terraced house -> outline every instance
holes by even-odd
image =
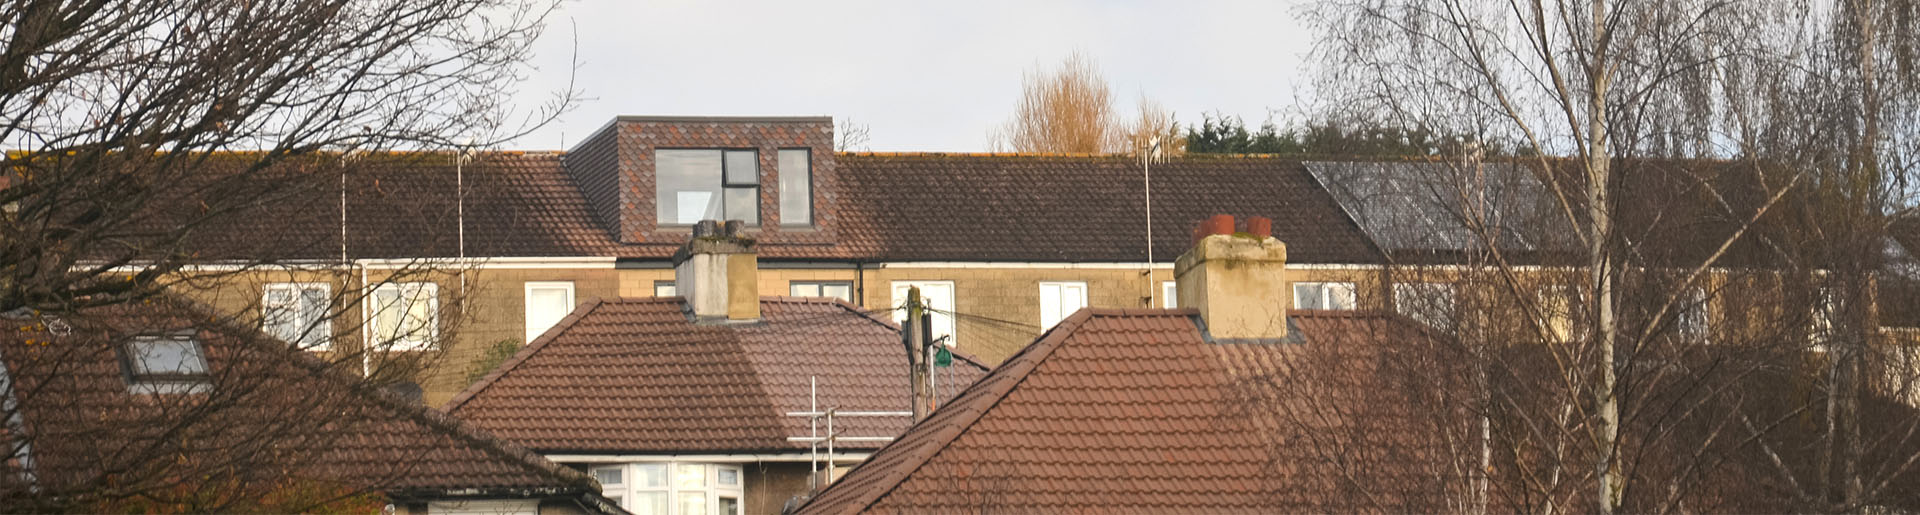
[[[1417,183],[1392,179],[1416,176],[1422,165],[1385,161],[1312,161],[1270,156],[1192,156],[1149,164],[1128,156],[1003,154],[839,153],[831,148],[832,120],[808,117],[618,117],[568,152],[501,152],[394,156],[375,172],[343,177],[338,191],[316,191],[287,215],[238,232],[283,241],[311,261],[310,268],[249,271],[201,294],[236,312],[258,312],[278,335],[321,349],[349,349],[359,341],[394,342],[383,355],[435,354],[417,380],[428,403],[443,403],[486,370],[488,350],[532,340],[588,299],[676,296],[669,257],[689,240],[692,223],[705,219],[740,220],[759,247],[758,293],[769,296],[832,297],[883,314],[901,304],[907,287],[919,287],[936,313],[934,327],[945,343],[995,364],[1080,307],[1175,307],[1171,258],[1186,248],[1193,223],[1218,213],[1272,218],[1271,233],[1294,246],[1282,279],[1288,306],[1312,309],[1376,309],[1414,305],[1395,297],[1469,298],[1445,285],[1479,248],[1509,248],[1511,263],[1554,279],[1539,286],[1549,300],[1567,297],[1579,273],[1567,265],[1565,230],[1519,207],[1503,208],[1495,241],[1453,227],[1467,205],[1537,206],[1547,187],[1517,166],[1487,174],[1512,179],[1482,183],[1472,202],[1423,202]],[[1723,218],[1649,217],[1648,221],[1713,235],[1732,230]],[[1737,310],[1706,301],[1687,306],[1689,319],[1719,325]],[[1701,192],[1653,181],[1651,203]],[[1749,253],[1758,256],[1771,244],[1754,237]],[[1559,315],[1561,319],[1574,305],[1558,299]],[[1448,305],[1421,316],[1444,318]],[[1674,256],[1699,250],[1678,244]]]
[[[498,341],[529,342],[587,299],[674,296],[669,259],[699,219],[739,219],[758,243],[762,295],[841,298],[871,311],[899,306],[907,287],[919,286],[936,312],[934,327],[949,345],[994,364],[1049,326],[1084,306],[1138,307],[1171,303],[1171,259],[1185,244],[1192,221],[1219,211],[1273,216],[1275,235],[1312,244],[1293,256],[1288,277],[1315,294],[1303,306],[1379,306],[1380,300],[1353,285],[1378,269],[1382,256],[1299,161],[1266,157],[1194,158],[1153,165],[1153,232],[1149,241],[1141,163],[1125,156],[835,153],[831,147],[832,121],[826,118],[620,117],[570,151],[388,156],[389,165],[344,179],[340,191],[314,192],[285,218],[254,221],[244,232],[302,252],[314,265],[286,270],[250,270],[197,293],[219,307],[261,313],[273,330],[319,349],[351,349],[357,341],[394,342],[395,353],[439,351],[420,379],[427,403],[443,403],[468,384],[470,365]],[[367,302],[351,305],[348,292],[368,291]]]

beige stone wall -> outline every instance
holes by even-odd
[[[1138,307],[1162,305],[1160,282],[1173,280],[1171,269],[1155,269],[1150,280],[1140,269],[1007,267],[895,268],[766,268],[759,271],[759,293],[766,296],[786,296],[793,281],[854,281],[856,294],[868,309],[881,310],[892,305],[892,281],[919,280],[954,281],[957,311],[976,317],[957,320],[956,337],[961,350],[995,364],[1018,351],[1040,334],[1040,283],[1044,281],[1079,281],[1088,284],[1089,304],[1094,307]],[[435,351],[408,353],[422,359],[416,379],[425,391],[425,402],[438,407],[467,386],[467,373],[495,342],[524,339],[526,327],[525,287],[528,282],[566,281],[574,284],[576,305],[596,298],[651,297],[655,281],[673,281],[671,269],[544,269],[480,268],[464,270],[437,270],[408,280],[431,280],[439,285],[445,337]],[[275,282],[325,282],[343,303],[355,298],[361,274],[357,271],[256,271],[197,282],[187,292],[217,309],[257,322],[263,285]],[[1384,306],[1384,300],[1369,284],[1378,274],[1367,269],[1288,269],[1287,281],[1350,281],[1362,283],[1358,296],[1364,309]],[[360,310],[349,306],[333,325],[336,349],[349,351],[356,348],[361,328]],[[367,280],[377,284],[391,272],[370,269]]]
[[[902,268],[867,270],[866,305],[871,307],[892,306],[892,281],[950,281],[954,283],[956,312],[975,316],[956,319],[955,336],[959,349],[991,363],[998,363],[1015,353],[1041,334],[1040,282],[1075,281],[1088,284],[1088,306],[1107,308],[1136,308],[1163,305],[1160,283],[1174,280],[1171,268],[1154,269],[1150,279],[1141,269],[1091,268]],[[1357,297],[1363,309],[1380,307],[1384,302],[1369,284],[1378,273],[1360,269],[1289,268],[1285,281],[1347,281],[1359,283]]]
[[[745,478],[743,511],[748,515],[779,515],[789,498],[808,493],[808,463],[763,462],[743,464]]]

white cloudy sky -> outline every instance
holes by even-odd
[[[578,68],[572,79],[585,98],[559,122],[506,145],[522,149],[563,149],[618,115],[827,115],[869,126],[872,151],[985,151],[989,131],[1007,118],[1019,96],[1022,73],[1053,66],[1076,49],[1095,59],[1106,75],[1122,112],[1131,113],[1140,95],[1150,96],[1175,111],[1182,122],[1198,120],[1201,112],[1233,113],[1256,125],[1270,109],[1290,109],[1300,103],[1295,85],[1310,38],[1291,1],[1204,2],[896,1],[732,1],[572,0],[549,22],[530,81],[522,86],[521,105],[536,104],[564,86],[577,41]]]

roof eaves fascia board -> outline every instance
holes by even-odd
[[[586,463],[590,464],[607,463],[668,462],[682,461],[716,463],[785,462],[806,462],[813,458],[806,452],[787,452],[785,453],[729,453],[707,454],[550,454],[544,455],[548,460],[559,463]],[[837,452],[832,455],[836,460],[858,461],[867,459],[873,453],[864,452]],[[814,456],[823,459],[827,456],[824,452]]]
[[[430,266],[450,266],[486,269],[614,269],[619,258],[595,256],[573,257],[541,257],[403,258],[355,259],[345,263],[337,260],[291,260],[267,263],[242,260],[214,261],[184,265],[177,269],[183,272],[230,272],[254,269],[288,271],[315,271],[338,270],[348,267],[376,270],[392,270]],[[146,270],[154,264],[131,263],[107,269],[113,273],[134,273]],[[87,263],[76,264],[76,269],[90,269],[94,266]]]
[[[1122,262],[1019,262],[972,261],[897,261],[875,263],[875,268],[962,269],[1113,269],[1136,270],[1146,268],[1148,263],[1142,262],[1132,263]],[[1174,269],[1173,263],[1153,263],[1153,269]]]
[[[596,269],[614,269],[619,258],[599,256],[578,256],[576,257],[504,257],[448,258],[387,259],[359,259],[354,262],[370,269],[393,269],[415,267],[424,264],[458,266],[470,266],[483,269],[564,269],[573,268]]]
[[[619,122],[653,122],[674,123],[701,122],[724,123],[811,123],[832,122],[832,116],[778,116],[756,115],[719,115],[715,116],[693,115],[620,115],[614,119]]]

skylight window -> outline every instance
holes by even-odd
[[[155,393],[189,393],[202,391],[210,385],[209,369],[203,345],[189,334],[138,335],[126,343],[122,358],[130,385],[136,392]]]

